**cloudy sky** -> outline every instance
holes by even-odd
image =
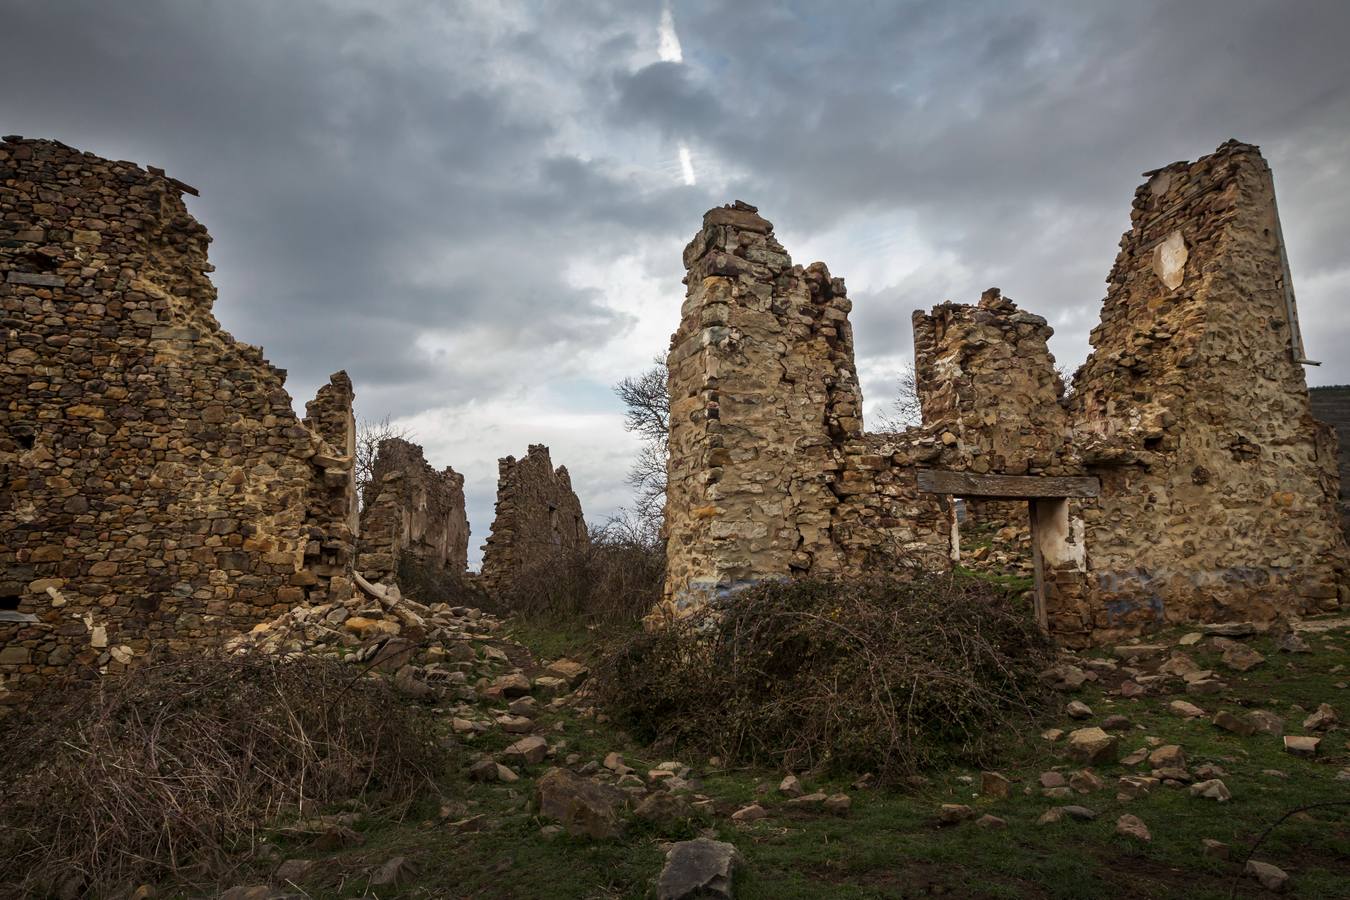
[[[569,470],[592,522],[629,502],[623,476],[634,449],[609,386],[665,351],[683,295],[680,253],[707,208],[740,198],[759,206],[798,263],[822,259],[848,280],[868,414],[885,408],[893,377],[911,357],[910,311],[947,299],[973,302],[991,284],[1054,324],[1056,357],[1071,369],[1083,360],[1134,188],[1144,170],[1207,153],[1230,136],[1261,145],[1274,170],[1300,311],[1314,384],[1350,382],[1350,52],[1350,2],[1169,2],[715,2],[702,0],[520,3],[491,0],[0,0],[0,132],[56,138],[102,156],[160,166],[202,191],[189,205],[212,233],[218,319],[241,340],[264,345],[300,406],[333,370],[347,368],[357,385],[359,416],[408,426],[434,463],[466,473],[474,559],[491,521],[497,458],[543,441]]]

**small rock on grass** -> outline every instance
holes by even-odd
[[[1078,700],[1073,700],[1068,703],[1065,708],[1065,712],[1070,718],[1077,719],[1085,719],[1090,718],[1093,714],[1092,709],[1086,704]]]
[[[1240,736],[1252,736],[1256,730],[1251,721],[1245,717],[1237,715],[1226,710],[1221,710],[1212,718],[1212,725]]]
[[[1259,881],[1265,889],[1274,892],[1282,892],[1289,878],[1287,872],[1272,864],[1255,860],[1249,860],[1246,864],[1245,873]]]
[[[778,792],[789,797],[802,797],[806,792],[798,777],[794,775],[788,775],[779,783]]]
[[[1205,858],[1216,859],[1228,859],[1230,852],[1229,847],[1226,843],[1210,838],[1204,838],[1201,843],[1202,847],[1201,853]]]
[[[1000,799],[1006,799],[1011,793],[1011,783],[1009,779],[997,772],[983,772],[981,776],[981,792],[983,796]]]
[[[742,823],[747,823],[757,821],[766,817],[768,814],[766,810],[758,804],[751,804],[734,812],[730,817],[733,822]]]
[[[1206,799],[1211,799],[1221,803],[1231,799],[1231,793],[1223,781],[1219,779],[1212,779],[1191,785],[1189,789],[1191,796]]]
[[[1180,700],[1176,700],[1169,703],[1168,708],[1171,713],[1187,719],[1201,717],[1206,715],[1205,711],[1199,707],[1186,701]]]
[[[1123,814],[1116,821],[1116,833],[1143,842],[1151,842],[1151,833],[1143,821],[1135,815],[1129,814]]]
[[[1115,763],[1118,753],[1118,739],[1098,727],[1076,729],[1069,736],[1068,752],[1071,758],[1086,764]]]
[[[851,799],[847,794],[837,793],[827,797],[823,804],[824,811],[834,815],[845,815],[851,810]]]
[[[1287,735],[1283,738],[1285,751],[1293,755],[1306,758],[1316,757],[1321,738],[1309,736],[1297,736]]]
[[[985,814],[978,818],[975,823],[979,827],[991,830],[997,830],[1007,828],[1007,821],[991,814]]]
[[[1302,722],[1304,730],[1319,731],[1325,730],[1338,723],[1338,716],[1331,704],[1323,703]]]
[[[962,804],[942,804],[938,813],[939,823],[945,825],[954,825],[975,817],[975,812],[970,806]]]
[[[694,900],[699,897],[708,900],[731,900],[734,873],[744,862],[734,845],[705,838],[675,843],[667,853],[664,866],[658,878],[656,895],[659,900]]]
[[[371,887],[391,887],[408,881],[415,873],[415,867],[406,857],[397,856],[388,860],[371,875],[369,883]]]

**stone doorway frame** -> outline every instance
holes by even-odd
[[[1034,612],[1041,629],[1049,634],[1047,586],[1054,585],[1057,579],[1047,579],[1047,568],[1051,573],[1086,572],[1085,550],[1080,532],[1076,541],[1068,507],[1069,498],[1092,499],[1100,496],[1100,480],[1093,476],[1050,476],[990,475],[935,469],[920,469],[917,473],[918,491],[953,497],[1027,501],[1033,556],[1034,587],[1033,592]]]

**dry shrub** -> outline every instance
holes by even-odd
[[[527,619],[550,621],[571,621],[595,625],[634,624],[651,611],[661,596],[665,574],[665,545],[627,519],[614,519],[591,531],[588,546],[572,548],[548,548],[535,554],[499,599],[508,613]]]
[[[1038,713],[1045,699],[1037,675],[1050,660],[1050,646],[1026,610],[1019,611],[986,582],[957,575],[919,574],[911,579],[813,580],[762,583],[733,595],[720,612],[709,608],[659,629],[623,638],[607,651],[590,682],[607,711],[643,739],[720,755],[727,760],[788,767],[874,772],[886,780],[945,762],[979,763],[1012,738],[1013,729]]]
[[[409,804],[436,773],[436,752],[426,714],[399,700],[383,681],[356,677],[352,669],[332,660],[197,656],[146,666],[128,675],[65,697],[10,725],[6,741],[5,799],[0,814],[0,894],[13,890],[15,896],[74,895],[107,896],[140,882],[172,877],[213,878],[225,874],[227,855],[251,849],[257,828],[283,812],[355,798],[396,806]]]

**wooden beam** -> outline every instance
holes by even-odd
[[[919,491],[964,497],[987,497],[1013,499],[1068,497],[1092,498],[1100,495],[1100,480],[1091,476],[1035,476],[987,475],[931,469],[920,469],[917,473]]]

